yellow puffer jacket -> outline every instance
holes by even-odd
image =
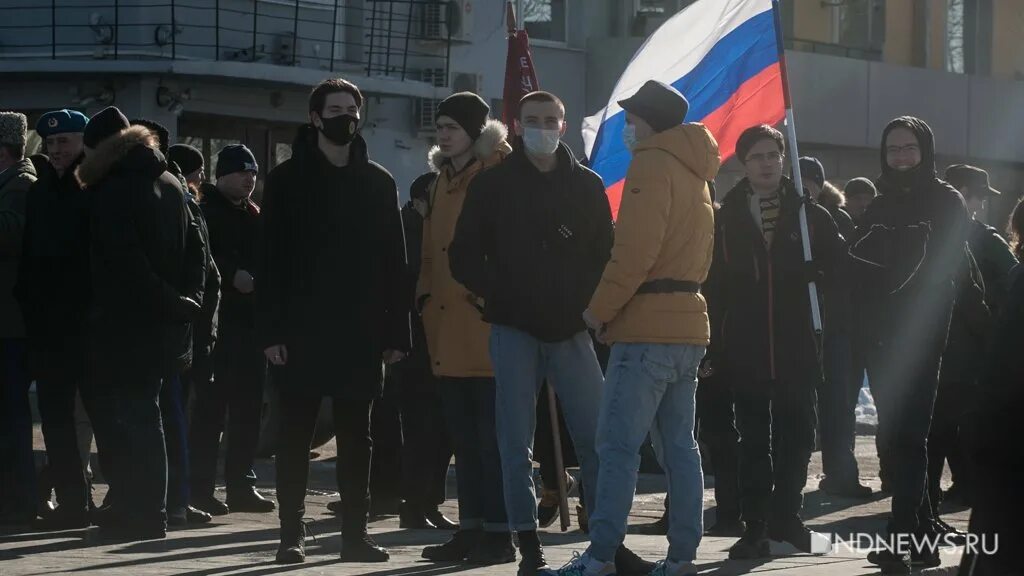
[[[701,294],[684,292],[636,294],[641,285],[652,280],[674,280],[704,283],[710,267],[714,241],[714,212],[707,182],[714,179],[721,165],[717,142],[702,124],[685,124],[649,137],[638,143],[624,184],[612,255],[589,307],[596,318],[606,324],[605,339],[610,342],[680,343],[706,346],[709,342],[710,330],[705,299]]]
[[[482,302],[452,278],[447,252],[471,181],[480,172],[501,162],[512,150],[507,141],[507,129],[502,123],[490,119],[474,145],[475,160],[458,172],[441,157],[436,147],[430,153],[431,166],[438,175],[431,190],[430,207],[424,220],[421,267],[417,288],[417,302],[423,301],[422,314],[433,373],[437,376],[452,377],[493,377],[489,353],[490,326],[481,319]]]

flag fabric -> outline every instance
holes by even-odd
[[[672,85],[687,97],[690,105],[686,121],[703,123],[718,141],[723,162],[734,154],[736,141],[743,130],[757,124],[778,124],[785,116],[782,76],[771,0],[699,0],[669,19],[650,36],[636,53],[619,79],[605,108],[584,121],[583,136],[589,164],[603,179],[613,211],[617,215],[624,179],[632,156],[621,139],[626,114],[616,102],[630,96],[648,80],[655,79]]]
[[[511,130],[514,120],[518,114],[518,105],[521,97],[540,88],[533,63],[529,45],[529,38],[526,30],[515,30],[509,32],[505,84],[503,96],[503,121]]]

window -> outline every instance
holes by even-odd
[[[877,0],[848,0],[839,6],[839,44],[851,48],[868,51],[878,51],[882,49],[884,39],[885,21],[884,2]]]
[[[568,8],[568,0],[518,0],[517,15],[522,27],[526,29],[531,39],[546,40],[562,43],[567,42]]]
[[[961,74],[965,73],[964,52],[964,0],[949,0],[947,10],[946,43],[946,71]]]

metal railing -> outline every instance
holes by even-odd
[[[449,24],[457,15],[457,4],[445,0],[0,0],[0,59],[84,59],[149,60],[156,59],[252,62],[328,70],[359,67],[367,74],[415,78],[414,69],[449,67],[451,28]]]

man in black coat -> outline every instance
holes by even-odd
[[[807,529],[800,516],[809,460],[814,447],[815,425],[815,391],[822,377],[819,348],[812,322],[807,283],[814,280],[821,291],[832,277],[843,241],[826,209],[798,195],[791,180],[781,174],[786,149],[781,132],[763,124],[745,130],[737,142],[737,155],[747,174],[724,198],[716,219],[715,253],[709,280],[712,295],[710,315],[714,322],[710,366],[729,382],[734,394],[736,418],[740,436],[739,466],[742,514],[746,523],[746,534],[730,549],[730,558],[745,559],[768,556],[769,539],[789,542],[802,551],[810,553],[815,535]],[[805,263],[799,215],[802,205],[806,210],[813,262]]]
[[[259,208],[250,198],[255,186],[258,165],[251,151],[243,145],[230,145],[219,151],[215,184],[205,183],[201,186],[201,206],[209,232],[211,252],[224,279],[218,317],[218,338],[214,356],[213,382],[202,382],[196,389],[195,411],[191,425],[191,493],[192,505],[211,514],[220,515],[229,511],[265,513],[275,510],[274,502],[263,498],[255,489],[256,478],[252,468],[259,436],[266,362],[255,333],[255,271],[258,265],[258,242],[262,224]],[[214,498],[214,486],[221,433],[224,429],[226,413],[230,414],[225,472],[227,491],[227,505]]]
[[[28,338],[30,371],[35,380],[50,473],[55,488],[58,505],[56,513],[46,520],[53,529],[81,528],[89,525],[87,513],[91,499],[89,484],[81,462],[75,416],[75,395],[79,392],[91,421],[97,416],[87,370],[87,318],[91,301],[89,239],[90,195],[80,185],[74,174],[84,155],[83,132],[89,119],[77,111],[59,110],[46,113],[37,122],[36,131],[44,141],[51,160],[43,166],[28,196],[25,237],[15,293],[21,303]],[[105,475],[110,474],[106,438],[99,434],[97,439]]]
[[[374,399],[382,393],[383,363],[393,364],[410,351],[409,294],[405,244],[395,181],[384,168],[368,159],[366,141],[357,134],[362,95],[356,86],[342,79],[325,80],[313,90],[309,100],[310,123],[299,129],[291,158],[268,174],[263,203],[264,232],[263,265],[257,275],[257,320],[259,340],[274,370],[273,379],[280,392],[281,425],[276,463],[281,540],[277,555],[278,563],[297,563],[305,560],[302,520],[308,475],[308,453],[322,396],[332,396],[339,449],[338,483],[342,501],[342,560],[387,562],[388,552],[375,544],[366,531],[369,502],[368,482],[371,454],[370,415]]]
[[[78,179],[93,197],[90,223],[93,300],[89,314],[93,369],[104,407],[106,423],[115,442],[112,460],[115,470],[112,480],[118,496],[107,522],[102,527],[106,535],[117,538],[141,539],[164,538],[166,526],[167,461],[158,399],[164,376],[181,372],[191,361],[191,323],[200,313],[206,263],[198,228],[187,210],[180,181],[169,173],[156,135],[145,126],[131,126],[118,108],[110,107],[93,116],[83,136],[87,156],[75,171]]]
[[[432,374],[423,323],[419,314],[412,314],[413,348],[409,356],[392,367],[393,380],[401,387],[400,402],[403,443],[402,452],[402,496],[404,500],[399,524],[404,528],[423,528],[454,529],[458,527],[440,512],[439,506],[445,502],[447,475],[453,452],[446,428],[438,383]],[[405,234],[409,267],[409,302],[412,307],[420,270],[423,220],[428,208],[429,190],[436,177],[435,172],[428,172],[418,177],[410,187],[410,201],[401,209]]]
[[[825,476],[818,485],[821,490],[832,495],[860,498],[870,497],[872,489],[859,483],[859,468],[854,452],[856,421],[855,410],[863,382],[863,367],[858,371],[856,366],[864,366],[854,358],[851,331],[854,320],[851,307],[852,295],[848,276],[849,268],[848,256],[842,255],[837,264],[834,277],[824,301],[823,313],[825,326],[823,348],[824,377],[819,380],[818,403],[822,465]],[[825,179],[824,167],[818,159],[813,157],[803,157],[799,160],[804,188],[808,195],[828,211],[845,242],[854,239],[856,227],[851,218],[840,205],[841,194]]]
[[[934,161],[934,135],[926,122],[910,116],[892,120],[884,131],[880,151],[882,174],[876,184],[879,194],[867,210],[861,223],[859,234],[889,234],[892,239],[883,243],[885,253],[872,258],[878,278],[865,278],[867,285],[876,289],[867,308],[861,312],[872,319],[868,360],[868,375],[878,410],[880,442],[893,487],[891,532],[895,535],[933,534],[936,529],[927,494],[927,439],[931,423],[941,362],[957,292],[957,278],[964,261],[969,220],[963,198],[956,190],[936,177]],[[883,573],[908,573],[911,565],[938,565],[937,551],[916,547],[912,550],[883,551],[868,558],[882,568]]]

